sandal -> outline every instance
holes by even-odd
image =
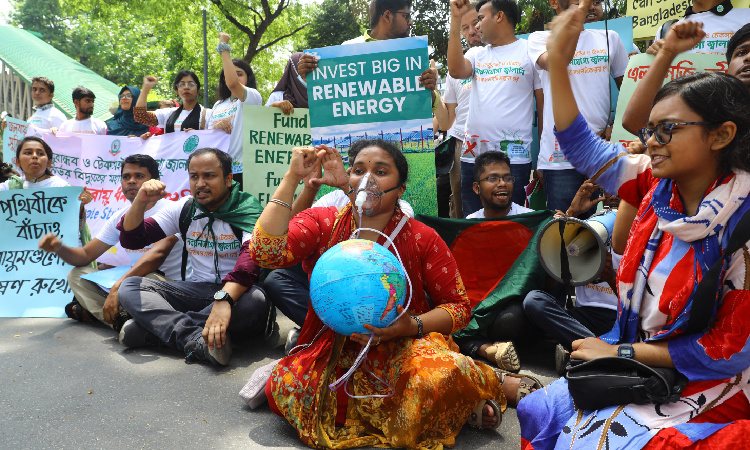
[[[90,313],[82,307],[75,297],[74,300],[65,306],[64,310],[68,318],[75,320],[79,322],[90,322],[94,320]]]
[[[466,423],[471,426],[478,429],[497,429],[501,424],[503,415],[502,411],[498,403],[492,399],[480,400],[473,412],[471,414]],[[492,408],[497,418],[497,422],[494,426],[487,428],[484,427],[482,418],[484,413],[483,410],[485,405],[489,404],[491,408]]]
[[[496,342],[486,349],[487,358],[491,361],[494,361],[497,366],[504,371],[513,372],[518,372],[521,367],[519,358],[512,342]]]
[[[506,375],[513,378],[519,378],[520,380],[516,394],[516,400],[515,405],[517,406],[520,401],[526,396],[536,390],[545,387],[539,379],[532,375],[510,373],[501,369],[495,369],[495,372],[500,380],[501,388],[504,383]]]

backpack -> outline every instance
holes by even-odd
[[[659,35],[655,37],[655,40],[664,39],[667,33],[673,24],[679,21],[681,19],[670,19],[672,20],[668,20],[662,24]]]
[[[192,218],[188,217],[188,213],[196,199],[191,198],[185,202],[179,216],[179,228],[181,237],[183,241],[183,245],[181,269],[181,277],[184,282],[186,278],[186,270],[188,257],[187,244],[187,240],[186,238],[188,229],[192,221]],[[242,242],[243,231],[236,226],[230,225],[231,228],[236,238],[241,242]]]

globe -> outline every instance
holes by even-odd
[[[368,240],[352,239],[338,244],[327,251],[319,258],[313,270],[310,281],[310,295],[313,308],[324,324],[336,332],[347,336],[353,333],[371,333],[363,325],[368,324],[381,329],[397,316],[397,305],[403,305],[407,283],[399,262],[395,256],[381,245]]]

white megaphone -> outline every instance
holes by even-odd
[[[537,244],[537,253],[543,267],[550,276],[559,282],[564,282],[562,275],[561,249],[562,245],[560,227],[562,223],[564,228],[562,235],[565,251],[571,276],[570,286],[584,286],[597,279],[604,268],[617,212],[616,210],[609,210],[595,215],[585,221],[574,218],[567,218],[563,217],[550,221],[541,231]]]

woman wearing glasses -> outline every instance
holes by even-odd
[[[205,124],[208,110],[198,103],[198,96],[201,85],[197,75],[191,70],[182,70],[174,77],[173,88],[183,102],[180,107],[160,109],[153,112],[147,111],[147,98],[150,91],[158,82],[158,78],[153,76],[144,77],[141,95],[138,99],[134,111],[134,116],[136,121],[149,127],[155,127],[164,128],[166,134],[181,130],[185,131],[206,129]],[[146,138],[150,137],[150,132],[140,137]]]
[[[141,124],[135,120],[133,110],[133,105],[138,101],[141,90],[134,86],[124,86],[121,90],[118,96],[119,100],[119,106],[112,119],[107,121],[108,135],[112,135],[133,137],[140,136],[148,131],[148,126]]]
[[[254,75],[248,63],[241,59],[232,59],[230,54],[231,48],[229,44],[230,36],[225,33],[219,33],[219,43],[215,50],[221,55],[223,68],[220,74],[218,95],[220,100],[216,102],[207,121],[207,129],[220,129],[231,135],[228,153],[232,157],[233,163],[232,167],[234,178],[242,187],[243,158],[242,145],[243,115],[243,105],[262,105],[262,98],[259,92],[254,88],[256,84]]]
[[[563,153],[579,171],[595,178],[604,189],[639,207],[618,272],[619,310],[614,328],[602,337],[573,341],[571,359],[590,360],[603,357],[626,357],[653,367],[674,368],[689,380],[678,401],[672,403],[610,406],[597,411],[576,411],[565,379],[551,383],[545,392],[531,393],[517,408],[525,448],[601,448],[605,440],[609,449],[716,448],[745,448],[750,427],[750,404],[747,393],[750,370],[750,242],[733,254],[725,254],[730,236],[747,230],[736,225],[750,208],[750,152],[750,93],[740,80],[722,73],[701,72],[681,77],[665,85],[656,95],[647,126],[639,133],[648,153],[629,156],[622,145],[605,142],[593,134],[581,116],[568,79],[568,69],[587,9],[568,10],[558,17],[547,45],[556,135]],[[693,334],[686,331],[694,306],[715,299],[717,303],[707,329]],[[697,297],[695,291],[703,276],[725,256],[716,294]],[[698,38],[694,22],[674,25],[666,38],[665,47],[675,46],[678,40]]]

